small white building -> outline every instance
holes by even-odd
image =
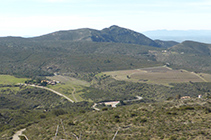
[[[117,107],[115,106],[121,102],[119,101],[115,101],[111,102],[104,102],[104,103],[106,106],[111,105],[113,107]]]
[[[198,98],[202,98],[202,97],[201,93],[199,96],[198,94]]]

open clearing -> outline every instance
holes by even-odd
[[[7,75],[0,75],[0,84],[5,85],[14,85],[20,83],[26,83],[24,82],[29,79],[25,78],[17,78],[13,76]]]
[[[156,84],[169,85],[170,83],[174,83],[193,82],[211,82],[211,75],[209,74],[198,74],[184,70],[172,70],[171,68],[164,66],[159,66],[161,67],[156,67],[146,68],[131,70],[124,70],[118,71],[102,72],[107,75],[111,75],[114,79],[118,80],[122,80],[134,82],[139,82],[152,84]]]
[[[90,83],[82,80],[77,79],[72,77],[59,75],[55,75],[57,76],[47,77],[48,79],[60,81],[62,83],[69,84],[67,83],[74,85],[78,85],[88,87],[90,86]]]
[[[68,97],[76,102],[84,101],[84,99],[79,95],[84,94],[80,91],[84,88],[82,87],[88,87],[91,85],[88,82],[74,78],[68,76],[56,75],[58,76],[47,77],[48,79],[60,81],[62,83],[51,86],[47,86],[50,88],[54,90],[62,93]]]

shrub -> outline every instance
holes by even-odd
[[[175,112],[166,112],[166,114],[171,115],[177,115],[177,113]]]
[[[131,113],[130,117],[134,117],[138,115],[134,113]]]
[[[68,112],[66,112],[62,109],[56,109],[58,110],[55,110],[54,109],[53,114],[57,116],[66,114]]]
[[[107,111],[109,109],[106,107],[101,109],[103,110],[101,111]]]
[[[27,139],[23,136],[19,136],[20,140],[25,140]]]
[[[188,106],[182,106],[178,109],[181,110],[194,110],[194,107]]]
[[[120,118],[119,115],[115,115],[114,118],[118,118],[116,119]]]
[[[85,110],[80,110],[81,115],[82,114],[86,113]]]
[[[144,123],[148,121],[147,120],[146,118],[142,118],[141,120],[140,118],[140,123]]]
[[[41,114],[40,117],[42,119],[46,118],[47,117],[43,114]]]
[[[173,135],[175,136],[172,136],[168,139],[171,140],[177,140],[177,136]]]
[[[69,125],[72,126],[70,125],[75,125],[74,122],[71,121],[67,124]]]

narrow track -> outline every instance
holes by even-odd
[[[56,91],[52,89],[46,87],[34,85],[27,85],[30,86],[35,87],[48,90],[58,95],[63,97],[69,101],[73,103],[74,103],[74,101],[63,94]]]

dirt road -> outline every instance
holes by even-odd
[[[79,102],[78,101],[75,96],[74,93],[75,95],[76,89],[73,87],[72,86],[73,90],[72,95],[75,101],[75,102]]]
[[[23,129],[22,129],[16,132],[13,136],[12,140],[20,140],[19,135],[22,135],[22,132],[26,130],[25,128]]]
[[[34,85],[27,85],[30,86],[40,88],[48,90],[58,95],[63,97],[69,101],[73,103],[75,102],[69,98],[61,93],[58,92],[52,89],[46,87]]]
[[[97,103],[93,103],[95,104],[91,107],[97,111],[101,111],[100,110],[99,108],[96,108],[97,104]]]

